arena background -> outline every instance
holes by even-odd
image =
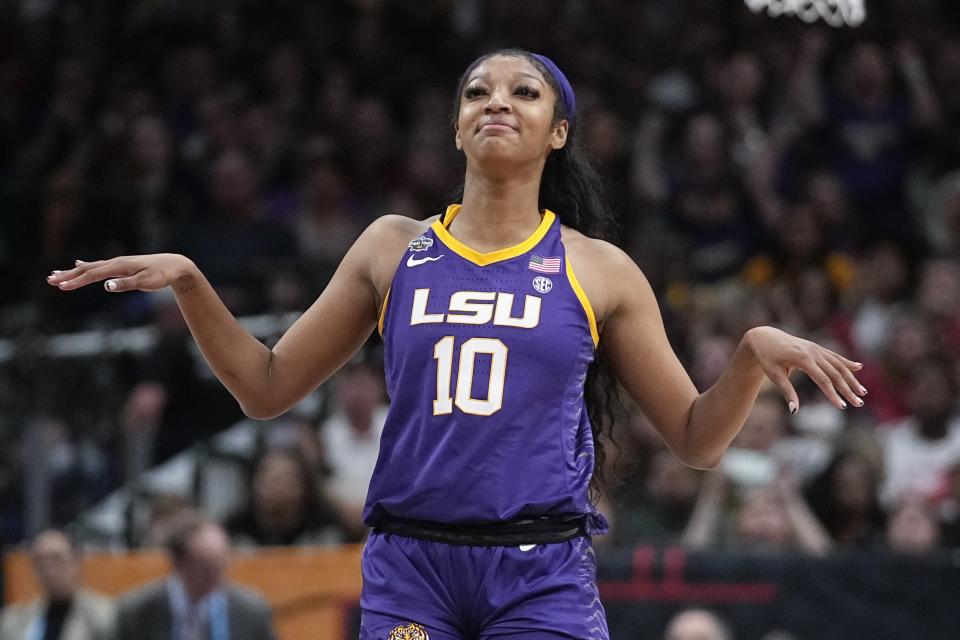
[[[481,52],[512,45],[548,54],[567,72],[578,94],[580,139],[603,175],[620,225],[618,239],[654,284],[673,345],[701,390],[713,383],[746,328],[767,323],[828,345],[865,363],[862,380],[870,391],[864,410],[834,411],[803,381],[801,413],[790,417],[777,393],[763,395],[732,452],[715,472],[691,472],[666,453],[642,415],[631,407],[617,427],[602,507],[615,526],[598,544],[601,587],[614,639],[659,639],[671,614],[693,604],[720,612],[741,639],[954,638],[960,619],[953,601],[960,590],[960,425],[956,414],[960,331],[960,4],[946,0],[866,0],[866,20],[854,29],[750,10],[740,0],[349,0],[238,2],[0,0],[0,538],[6,550],[6,595],[13,600],[31,589],[19,545],[45,526],[66,527],[92,551],[87,574],[95,582],[116,558],[161,572],[154,550],[171,515],[196,504],[227,524],[244,562],[273,567],[275,584],[316,582],[329,595],[275,609],[283,640],[303,637],[296,622],[316,607],[336,610],[319,638],[355,637],[356,551],[364,532],[356,511],[364,480],[349,473],[352,461],[369,460],[384,402],[375,338],[348,369],[285,416],[269,423],[249,423],[203,365],[168,295],[108,295],[97,287],[65,295],[43,282],[50,270],[110,255],[173,250],[194,258],[249,329],[269,345],[317,295],[362,227],[388,211],[423,218],[440,212],[462,177],[463,164],[452,143],[451,111],[458,74]],[[308,474],[262,498],[283,506],[294,494],[301,519],[295,532],[251,531],[243,516],[259,508],[247,489],[258,460],[274,448],[298,449]],[[285,579],[282,562],[256,564],[289,541],[317,572]]]

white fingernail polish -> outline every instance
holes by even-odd
[[[796,413],[797,409],[796,405],[793,401],[789,401],[788,404],[788,408],[791,414],[792,414]]]
[[[845,409],[846,407],[847,409],[847,403],[845,401],[841,400],[841,407]]]
[[[115,280],[107,280],[104,285],[107,291],[115,291],[117,288],[117,284]]]

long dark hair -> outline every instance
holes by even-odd
[[[539,208],[552,210],[563,224],[591,237],[613,242],[616,231],[615,220],[608,207],[601,178],[579,145],[573,118],[565,112],[560,96],[561,90],[555,77],[543,64],[528,51],[510,48],[488,53],[471,63],[460,78],[454,98],[452,122],[456,124],[459,113],[460,101],[467,80],[474,69],[487,59],[497,56],[521,57],[539,70],[556,97],[552,124],[556,125],[562,119],[567,118],[569,126],[566,144],[548,155],[542,174],[539,195]],[[593,502],[599,498],[600,486],[606,481],[604,470],[606,455],[604,441],[608,440],[615,445],[612,434],[613,425],[619,415],[624,413],[615,377],[602,349],[598,350],[589,368],[584,387],[584,395],[594,439],[594,471],[590,487]],[[462,184],[455,194],[455,201],[462,199],[463,189]]]

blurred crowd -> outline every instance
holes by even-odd
[[[305,310],[364,226],[386,212],[424,218],[440,212],[462,179],[463,161],[453,146],[451,113],[458,74],[480,53],[507,45],[549,53],[572,79],[578,98],[578,139],[604,176],[619,227],[614,241],[631,253],[656,289],[671,342],[701,391],[716,380],[746,329],[766,323],[818,342],[865,364],[860,379],[869,391],[864,409],[834,410],[813,383],[797,375],[802,407],[792,416],[775,390],[764,391],[724,463],[710,473],[687,469],[668,453],[640,412],[630,407],[616,430],[603,506],[614,524],[606,543],[667,542],[698,548],[743,547],[822,554],[847,546],[927,554],[960,546],[960,427],[956,397],[960,366],[960,5],[932,0],[869,1],[867,23],[858,30],[834,30],[750,13],[739,1],[695,0],[353,0],[191,3],[140,0],[124,3],[0,2],[0,328],[5,346],[0,355],[0,538],[15,542],[46,524],[66,525],[144,468],[167,461],[242,419],[239,409],[205,369],[169,297],[136,293],[110,296],[95,288],[64,295],[43,282],[50,270],[110,255],[163,251],[184,253],[196,261],[236,314],[247,316]],[[361,540],[359,515],[386,405],[377,344],[365,353],[246,457],[248,499],[223,521],[235,543],[263,545]],[[145,354],[107,348],[91,358],[63,360],[43,350],[51,337],[69,332],[150,326],[160,338]],[[135,544],[149,544],[169,515],[192,507],[192,497],[159,495]],[[41,522],[27,522],[24,502],[36,494],[48,498]],[[46,489],[29,486],[26,466],[42,460]]]

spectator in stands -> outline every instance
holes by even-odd
[[[890,53],[876,43],[861,40],[845,53],[836,86],[827,88],[821,86],[819,69],[828,55],[829,44],[821,33],[808,32],[797,63],[794,85],[797,110],[808,124],[824,127],[823,149],[827,152],[826,159],[843,182],[863,216],[869,217],[871,233],[911,236],[916,230],[904,194],[906,176],[916,149],[917,135],[934,130],[940,125],[939,104],[928,80],[922,55],[914,44],[906,41],[897,46],[893,57],[905,81],[906,95],[897,93]]]
[[[681,160],[675,172],[667,175],[665,168],[654,168],[647,171],[654,174],[662,173],[660,180],[665,187],[663,194],[671,225],[688,243],[692,262],[689,266],[693,280],[703,282],[714,281],[736,273],[755,249],[758,241],[758,228],[752,218],[742,183],[729,166],[728,134],[720,118],[712,112],[702,112],[691,117],[684,127]]]
[[[387,412],[383,374],[370,364],[359,362],[347,366],[339,373],[335,395],[336,411],[322,424],[320,435],[324,451],[326,465],[330,472],[327,493],[349,537],[358,541],[366,529],[361,517],[369,483],[378,458],[380,437]]]
[[[228,519],[226,527],[234,543],[239,546],[267,546],[305,544],[328,544],[342,541],[343,536],[332,511],[318,492],[317,476],[297,450],[271,449],[263,453],[253,466],[250,484],[249,502],[247,508]]]
[[[893,366],[897,363],[888,361],[898,354],[886,353],[890,346],[889,337],[897,320],[908,315],[909,308],[907,296],[909,292],[911,259],[905,245],[891,240],[877,240],[862,248],[857,257],[854,283],[849,298],[855,309],[852,320],[851,334],[855,351],[866,358],[884,358],[884,366]]]
[[[115,610],[113,601],[82,586],[82,560],[80,552],[68,535],[60,531],[50,529],[35,535],[30,547],[30,559],[42,592],[41,598],[25,604],[8,606],[0,616],[0,640],[113,640]]]
[[[664,635],[664,640],[734,640],[734,636],[725,622],[714,612],[704,609],[693,608],[682,611],[674,616],[669,623]]]
[[[119,414],[125,437],[127,478],[131,479],[147,468],[165,461],[194,443],[210,436],[242,418],[242,413],[225,390],[208,376],[205,364],[191,348],[190,334],[172,297],[161,293],[151,297],[153,321],[159,335],[156,343],[144,359],[136,383],[130,390]]]
[[[251,313],[266,310],[266,286],[272,273],[295,256],[295,247],[292,236],[283,221],[266,217],[260,191],[260,173],[247,154],[237,149],[223,151],[214,161],[209,176],[211,215],[183,228],[176,242],[177,249],[191,256],[203,269],[234,313]]]
[[[63,166],[52,171],[45,179],[45,185],[38,210],[15,223],[21,228],[18,246],[13,249],[21,268],[35,269],[49,263],[64,260],[75,260],[71,256],[100,251],[109,246],[105,239],[111,236],[110,231],[100,232],[102,220],[91,207],[88,179],[85,172],[75,166]],[[41,324],[48,330],[67,330],[76,328],[76,319],[104,308],[104,302],[91,297],[66,302],[46,295],[42,292],[32,292],[33,296],[42,302]]]
[[[926,260],[922,265],[919,285],[916,297],[916,304],[921,313],[928,317],[945,348],[944,356],[955,362],[960,360],[960,263],[956,258],[940,257]]]
[[[868,408],[869,413],[881,424],[902,421],[910,415],[911,411],[908,391],[911,385],[911,377],[920,363],[943,352],[940,339],[929,320],[913,310],[902,309],[900,313],[893,312],[890,306],[883,313],[889,313],[889,325],[882,342],[880,360],[864,359],[863,383],[874,396]]]
[[[908,397],[912,415],[902,422],[884,425],[886,433],[883,441],[886,477],[881,496],[886,506],[895,504],[904,496],[914,494],[930,500],[942,494],[947,485],[950,471],[960,460],[960,417],[957,413],[957,384],[950,366],[940,358],[929,358],[914,367],[908,389]]]
[[[860,547],[872,547],[877,546],[885,526],[885,516],[879,501],[880,482],[878,470],[858,450],[848,449],[837,453],[827,468],[809,486],[806,495],[814,512],[837,544]]]
[[[616,502],[620,507],[615,520],[615,535],[617,542],[623,545],[634,545],[641,542],[678,542],[690,518],[699,491],[702,474],[678,461],[668,450],[660,448],[653,456],[648,472],[641,484],[632,479],[616,495]]]
[[[305,263],[310,286],[321,290],[329,280],[346,251],[362,231],[362,216],[356,209],[356,196],[352,191],[343,168],[331,159],[325,159],[320,149],[312,151],[305,151],[299,178],[299,209],[294,220],[298,256]]]
[[[789,416],[777,392],[771,389],[762,392],[758,397],[742,429],[734,440],[733,447],[769,454],[781,442],[788,432],[789,428]]]
[[[894,507],[888,517],[886,531],[886,541],[887,549],[895,553],[917,555],[929,554],[937,550],[940,544],[941,528],[931,504],[919,495],[903,496]]]
[[[771,387],[761,391],[742,429],[731,445],[732,454],[727,457],[743,456],[766,461],[770,469],[779,468],[787,470],[802,483],[813,474],[825,466],[832,450],[831,444],[820,439],[793,432],[789,414],[778,391]],[[804,417],[808,417],[814,409],[820,409],[819,403],[806,402]]]
[[[151,498],[146,522],[139,547],[149,549],[162,549],[172,533],[183,519],[196,510],[196,506],[191,499],[172,493],[161,493]]]
[[[141,253],[166,250],[170,247],[176,230],[189,222],[196,213],[196,203],[191,190],[194,185],[179,171],[172,133],[167,123],[158,114],[146,113],[135,117],[128,123],[122,149],[124,162],[112,172],[102,178],[110,183],[104,188],[109,189],[111,209],[109,222],[122,236],[124,250],[130,253]]]
[[[194,513],[185,516],[171,532],[166,544],[173,570],[171,577],[150,584],[124,596],[119,600],[116,640],[183,640],[229,638],[233,640],[271,640],[275,638],[270,607],[259,595],[230,583],[226,577],[230,553],[229,538],[219,525]]]
[[[715,546],[763,552],[799,551],[815,555],[823,555],[831,548],[830,536],[807,505],[792,478],[783,472],[773,483],[743,487],[740,492],[740,502],[730,513],[726,509],[732,492],[731,482],[726,472],[719,469],[708,473],[683,537],[684,544],[696,550]]]

